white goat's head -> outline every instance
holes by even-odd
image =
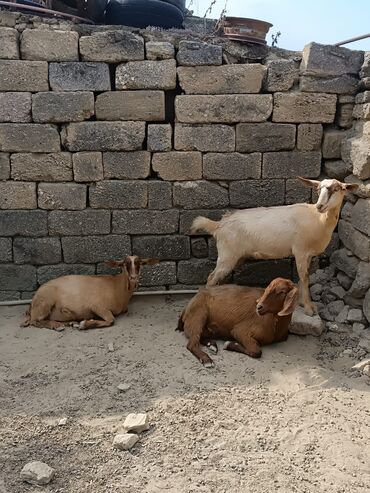
[[[341,205],[345,193],[357,190],[359,184],[349,184],[343,183],[335,179],[325,179],[321,181],[306,179],[307,178],[297,177],[307,186],[316,189],[319,196],[315,206],[320,213],[324,213],[331,209],[334,209]]]

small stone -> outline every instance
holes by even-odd
[[[350,309],[348,315],[347,320],[350,322],[361,322],[363,319],[363,315],[362,310],[353,308],[355,309]]]
[[[108,343],[108,351],[110,352],[114,352],[114,344],[112,343]]]
[[[366,328],[364,324],[358,322],[354,322],[352,326],[353,332],[358,335],[360,335],[365,328]]]
[[[327,309],[329,313],[335,317],[339,314],[344,307],[344,302],[341,300],[331,301],[327,306]]]
[[[363,369],[364,370],[362,370],[364,374],[370,377],[370,365],[366,365]]]
[[[137,413],[139,414],[132,413],[127,416],[124,422],[124,428],[128,431],[133,431],[139,433],[141,432],[149,429],[149,420],[147,414],[143,413]]]
[[[120,392],[124,392],[128,391],[131,387],[131,385],[130,384],[122,383],[117,386],[117,388]]]
[[[38,461],[34,461],[26,464],[23,468],[20,474],[22,480],[31,484],[38,485],[45,485],[49,483],[54,478],[55,470],[46,464],[42,462]]]
[[[309,316],[305,314],[302,307],[298,307],[293,313],[292,317],[291,324],[289,331],[294,334],[301,335],[308,335],[319,336],[322,334],[324,327],[323,321],[321,319],[318,315],[313,316]]]
[[[363,360],[353,366],[352,365],[352,369],[361,370],[363,370],[365,367],[370,365],[370,358]]]
[[[349,307],[348,306],[344,306],[342,310],[340,312],[335,319],[336,322],[341,323],[345,323],[347,320],[349,309]]]
[[[342,351],[341,355],[346,356],[344,355],[352,356],[353,354],[353,350],[351,349],[346,349]]]
[[[344,289],[340,286],[335,286],[330,289],[330,293],[334,294],[338,299],[343,299],[346,293]]]
[[[341,286],[346,290],[350,289],[351,286],[353,281],[352,279],[342,272],[339,271],[337,275],[337,278]]]
[[[58,426],[63,426],[67,424],[68,418],[66,417],[62,418],[58,421]]]
[[[139,439],[138,435],[127,433],[123,434],[117,434],[114,439],[113,443],[113,447],[119,450],[128,450],[132,448],[137,442]]]
[[[370,339],[366,338],[361,338],[358,344],[360,348],[364,349],[367,353],[370,353]]]
[[[310,291],[312,296],[316,295],[320,295],[321,294],[323,290],[323,286],[321,284],[317,283],[316,283],[315,284],[311,286]]]

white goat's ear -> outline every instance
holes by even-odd
[[[298,302],[299,294],[299,290],[297,286],[295,286],[287,293],[282,310],[278,313],[278,316],[286,316],[291,314],[294,310]]]
[[[320,181],[314,180],[312,180],[298,176],[297,178],[306,186],[317,189],[320,185]]]
[[[342,188],[347,191],[350,192],[356,191],[359,187],[359,184],[342,184]]]
[[[158,264],[160,262],[159,258],[148,258],[144,259],[140,259],[140,263],[143,265],[149,265]]]

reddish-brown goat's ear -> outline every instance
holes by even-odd
[[[359,188],[359,184],[342,184],[342,188],[347,191],[351,192],[355,191]]]
[[[287,293],[282,310],[278,313],[278,316],[286,316],[291,314],[294,310],[298,302],[299,294],[299,290],[297,286],[295,286]]]
[[[143,265],[150,265],[157,264],[161,261],[157,258],[147,258],[145,259],[141,259],[140,262]]]
[[[318,188],[320,185],[320,181],[314,180],[312,180],[298,176],[296,177],[305,185],[312,188]]]
[[[121,266],[125,264],[124,263],[123,261],[119,261],[109,260],[110,261],[105,261],[104,264],[108,267],[112,268],[116,268],[123,267]]]

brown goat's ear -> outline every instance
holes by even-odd
[[[123,266],[124,264],[124,262],[123,261],[119,261],[109,260],[110,261],[105,261],[104,264],[105,265],[108,267],[113,268],[118,268]]]
[[[317,189],[320,185],[320,181],[314,180],[312,180],[298,176],[296,177],[306,186]]]
[[[143,265],[150,265],[157,264],[161,261],[157,258],[147,258],[145,259],[141,259],[140,262]]]
[[[359,187],[359,184],[342,184],[342,188],[347,191],[350,192],[356,191]]]
[[[295,286],[287,293],[282,310],[278,313],[278,316],[286,316],[291,314],[294,310],[298,302],[299,294],[299,290],[297,286]]]

